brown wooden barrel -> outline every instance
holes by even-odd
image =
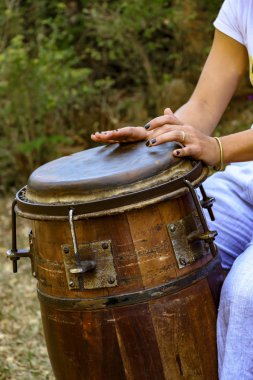
[[[33,274],[37,279],[45,337],[52,366],[57,380],[175,380],[179,379],[196,380],[217,380],[216,334],[215,330],[217,306],[222,278],[217,253],[213,241],[215,233],[208,230],[194,187],[200,186],[207,174],[207,169],[199,162],[174,158],[171,153],[175,148],[175,144],[169,143],[148,150],[143,143],[103,146],[58,159],[39,168],[31,175],[27,187],[17,193],[15,211],[19,216],[31,219],[34,224],[30,236],[30,252]],[[22,253],[14,250],[11,259],[22,257]]]

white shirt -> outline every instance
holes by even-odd
[[[231,37],[237,41],[242,44],[247,48],[249,57],[249,74],[251,83],[253,86],[253,0],[225,0],[215,21],[214,26],[219,30],[225,34]]]

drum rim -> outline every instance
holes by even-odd
[[[205,180],[208,174],[208,168],[204,165],[202,161],[192,161],[193,168],[189,172],[177,178],[171,179],[167,182],[148,188],[122,195],[88,202],[83,201],[81,202],[42,203],[31,201],[26,198],[26,186],[22,188],[17,192],[16,197],[17,202],[16,209],[16,213],[22,217],[34,220],[67,220],[70,208],[74,208],[74,220],[82,219],[90,217],[95,217],[129,211],[132,209],[143,207],[150,204],[156,203],[162,200],[176,198],[189,192],[184,182],[185,178],[189,181],[196,187]]]

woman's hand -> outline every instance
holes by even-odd
[[[166,142],[178,141],[184,146],[173,151],[173,156],[182,157],[190,156],[198,160],[203,160],[207,165],[213,166],[220,162],[220,153],[218,143],[214,138],[207,135],[192,126],[183,124],[172,112],[169,108],[164,110],[164,115],[151,120],[145,127],[149,133],[148,136],[148,140],[145,144],[149,147],[156,146]]]
[[[145,140],[149,140],[151,135],[152,137],[154,132],[147,129],[153,130],[151,129],[156,128],[161,125],[161,126],[167,123],[174,124],[180,123],[181,124],[171,110],[169,108],[164,111],[166,116],[161,116],[154,119],[148,124],[144,127],[136,127],[130,126],[114,130],[109,131],[97,132],[91,135],[91,139],[96,142],[107,143],[111,144],[114,143],[120,143],[135,142]]]
[[[153,119],[144,127],[126,127],[116,130],[111,131],[97,132],[91,135],[91,139],[96,142],[107,143],[118,143],[135,142],[143,140],[147,140],[146,145],[151,148],[166,142],[176,141],[182,144],[183,148],[178,148],[173,151],[173,155],[179,157],[191,156],[196,159],[204,161],[207,164],[213,166],[219,162],[219,147],[217,141],[213,138],[203,133],[191,126],[183,124],[173,113],[170,108],[164,110],[164,115]]]

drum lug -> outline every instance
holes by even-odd
[[[202,241],[205,239],[199,239],[200,235],[204,235],[198,230],[202,227],[196,210],[190,214],[179,220],[178,220],[167,226],[168,232],[170,237],[177,262],[178,266],[180,269],[192,264],[209,252],[209,243],[207,248],[206,244]]]
[[[80,266],[76,266],[76,258],[73,246],[71,245],[65,244],[61,246],[67,281],[69,290],[78,290],[102,288],[109,287],[113,287],[117,286],[117,282],[116,273],[114,265],[110,239],[105,241],[100,241],[82,244],[79,244],[78,250],[79,254]]]
[[[16,218],[15,207],[17,203],[17,200],[15,199],[12,204],[12,247],[11,249],[7,251],[7,255],[12,262],[13,266],[13,273],[17,273],[18,269],[18,267],[17,263],[20,258],[28,257],[31,259],[32,267],[32,271],[35,278],[34,264],[33,261],[33,239],[32,230],[29,234],[29,241],[30,249],[17,249],[17,243],[16,222]]]
[[[62,245],[62,251],[68,285],[70,290],[76,290],[91,289],[111,286],[115,286],[117,285],[115,269],[113,263],[113,258],[111,248],[111,240],[94,242],[78,245],[74,222],[74,210],[72,207],[69,211],[69,220],[71,231],[73,246],[67,245],[68,244]]]
[[[188,180],[184,180],[185,184],[188,188],[195,204],[196,210],[182,219],[168,225],[167,227],[171,240],[178,266],[180,268],[182,268],[193,263],[211,251],[212,254],[215,258],[217,251],[214,242],[217,232],[209,230],[202,208],[195,190],[192,185]],[[206,201],[206,195],[202,193],[203,197]]]
[[[210,248],[210,249],[213,256],[215,258],[217,249],[214,243],[214,239],[218,232],[214,231],[210,231],[208,227],[206,219],[202,209],[201,204],[194,188],[190,181],[189,181],[185,179],[184,182],[186,186],[187,186],[189,190],[196,208],[197,213],[201,223],[203,232],[201,232],[202,237],[203,238],[199,240],[206,240],[206,241]],[[214,199],[210,198],[207,197],[203,187],[199,186],[203,197],[202,204],[203,200],[207,202],[206,204],[206,208],[208,209],[211,219],[214,220],[214,216],[211,209]]]

